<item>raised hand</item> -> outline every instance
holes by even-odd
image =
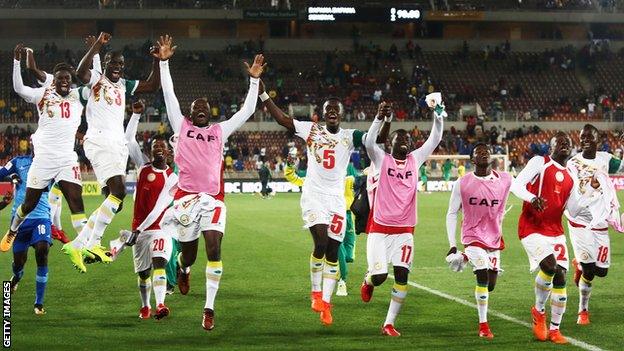
[[[138,100],[132,104],[132,110],[134,114],[141,114],[144,112],[145,106],[144,102],[141,98],[140,100]]]
[[[110,42],[111,38],[112,40],[112,35],[108,33],[104,32],[101,32],[96,42],[103,46]]]
[[[170,35],[160,36],[160,37],[157,43],[158,50],[157,51],[157,56],[161,61],[165,61],[172,57],[177,47],[173,45],[173,37],[169,36]]]
[[[84,40],[85,46],[88,48],[92,47],[97,40],[95,36],[91,35],[87,36],[86,36]]]
[[[21,61],[21,55],[24,50],[24,44],[20,43],[18,44],[17,44],[14,50],[14,59],[19,61],[20,59]]]
[[[384,101],[385,102],[382,102],[378,105],[377,118],[381,120],[392,115],[392,106],[391,104]]]
[[[259,78],[263,72],[264,68],[266,67],[266,63],[264,63],[264,56],[261,54],[259,54],[255,56],[253,64],[251,66],[246,62],[244,62],[245,65],[247,69],[249,75],[254,78]]]

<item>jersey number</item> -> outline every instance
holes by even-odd
[[[333,169],[335,165],[335,150],[324,150],[323,153],[323,160],[322,164],[325,169]]]
[[[68,101],[64,101],[60,103],[61,114],[61,118],[70,118],[70,105]]]
[[[211,222],[212,224],[216,224],[220,222],[219,221],[221,213],[221,207],[216,207],[214,210],[213,216]]]
[[[38,233],[41,235],[45,235],[46,233],[46,226],[44,225],[40,225],[36,228],[38,229]]]
[[[79,166],[74,166],[73,168],[72,166],[73,176],[74,174],[74,179],[79,180],[81,180],[81,174]]]
[[[556,257],[556,260],[559,261],[566,261],[566,249],[564,245],[562,244],[556,244],[554,247],[554,251],[559,253],[558,254]]]
[[[341,215],[334,214],[329,228],[332,233],[336,234],[340,234],[342,230],[343,225],[344,217],[340,216]]]
[[[114,91],[115,95],[115,102],[119,107],[122,103],[122,101],[120,92],[117,90]]]
[[[402,254],[401,258],[401,262],[408,264],[409,264],[411,260],[412,250],[412,246],[407,245],[403,245],[401,248]]]
[[[156,239],[153,241],[154,245],[153,247],[153,251],[162,251],[164,248],[164,239],[162,238],[158,239]]]
[[[493,268],[496,268],[497,261],[497,257],[490,257],[490,261]]]
[[[609,248],[605,246],[600,246],[599,248],[598,255],[597,259],[599,262],[606,263],[608,258]]]

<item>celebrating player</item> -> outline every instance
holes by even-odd
[[[74,150],[76,132],[81,120],[82,111],[90,95],[89,90],[83,87],[71,89],[72,79],[71,69],[66,64],[57,64],[54,70],[54,81],[53,86],[33,89],[24,85],[21,76],[21,59],[23,51],[23,44],[17,44],[14,53],[13,82],[14,91],[26,101],[36,105],[39,115],[38,127],[32,138],[35,155],[27,178],[25,196],[18,201],[18,206],[13,217],[10,228],[0,244],[0,251],[8,251],[17,233],[18,229],[24,220],[36,207],[43,193],[47,193],[50,183],[58,182],[60,189],[67,199],[72,215],[72,223],[76,231],[80,231],[87,221],[84,212],[80,171],[77,156]]]
[[[535,304],[531,310],[533,321],[533,333],[538,340],[543,341],[550,339],[553,343],[564,344],[568,340],[559,331],[562,318],[566,308],[567,298],[565,275],[569,267],[568,253],[565,235],[561,221],[562,216],[569,200],[574,181],[566,169],[566,163],[571,151],[571,139],[563,132],[559,132],[551,139],[552,156],[535,156],[531,159],[513,182],[511,191],[524,201],[518,224],[518,234],[529,259],[531,273],[540,268],[535,278],[534,290],[535,294]],[[547,329],[545,307],[550,294],[551,318],[550,328]]]
[[[41,316],[46,313],[44,306],[44,298],[48,277],[48,256],[49,248],[52,243],[51,233],[50,210],[47,195],[47,188],[43,188],[41,192],[35,207],[17,229],[13,246],[13,258],[12,269],[13,275],[10,281],[11,290],[15,291],[20,280],[22,279],[27,258],[28,249],[31,245],[34,249],[37,266],[36,275],[34,313]],[[17,174],[15,190],[15,199],[11,215],[14,218],[28,194],[29,188],[23,179],[31,179],[29,174],[35,161],[31,155],[16,156],[0,170],[0,179],[12,174]],[[6,194],[1,206],[8,205]]]
[[[159,88],[159,78],[158,61],[156,51],[152,50],[154,58],[151,74],[146,81],[128,80],[123,78],[125,61],[123,55],[117,51],[107,53],[104,60],[105,71],[103,75],[96,71],[87,69],[92,66],[92,59],[111,38],[111,34],[101,32],[98,38],[80,62],[76,74],[82,82],[87,83],[91,90],[86,110],[88,129],[84,139],[84,151],[91,164],[100,185],[108,187],[109,194],[99,208],[91,215],[90,220],[75,240],[63,246],[63,251],[70,256],[71,260],[82,272],[86,272],[82,252],[84,248],[99,261],[110,262],[110,258],[101,246],[100,242],[106,228],[120,208],[125,194],[125,184],[123,178],[126,168],[128,154],[123,125],[125,113],[126,97],[136,93],[153,92]]]
[[[585,208],[580,209],[578,213],[574,214],[567,212],[569,233],[573,248],[575,258],[573,262],[575,273],[574,279],[579,288],[580,293],[577,324],[585,325],[590,323],[589,314],[589,303],[594,277],[606,277],[610,263],[610,241],[608,233],[608,225],[606,221],[592,225],[593,219],[592,212],[596,210],[600,194],[600,185],[596,183],[595,177],[598,172],[609,173],[620,172],[624,163],[607,152],[597,152],[597,145],[599,133],[596,127],[587,123],[580,132],[580,138],[582,153],[577,154],[568,161],[567,165],[571,175],[579,181],[573,190],[579,197],[592,197],[590,205]],[[587,185],[598,186],[597,192],[587,190]]]
[[[189,289],[190,267],[196,260],[200,234],[204,237],[208,261],[205,272],[206,276],[206,302],[204,308],[202,325],[205,330],[212,330],[214,326],[214,302],[223,270],[221,259],[221,242],[225,231],[226,207],[224,203],[223,162],[223,147],[229,136],[240,127],[254,113],[258,94],[258,82],[264,68],[262,55],[256,55],[252,66],[246,65],[250,80],[249,90],[241,109],[228,120],[220,123],[211,123],[208,102],[203,99],[197,99],[191,105],[189,118],[183,116],[173,88],[168,59],[173,55],[176,47],[172,45],[172,37],[166,36],[159,39],[159,51],[162,86],[169,120],[175,134],[179,135],[175,153],[175,162],[179,169],[179,182],[174,204],[165,214],[161,223],[163,229],[178,233],[182,251],[179,257],[178,286],[182,294],[187,294]]]
[[[473,148],[471,158],[475,165],[475,171],[468,173],[456,182],[452,190],[446,221],[448,240],[451,247],[447,255],[457,254],[456,233],[457,213],[463,210],[463,218],[461,228],[461,242],[465,248],[465,255],[473,267],[477,282],[475,289],[475,297],[478,306],[479,328],[479,337],[490,339],[494,337],[490,329],[487,319],[489,292],[494,290],[501,264],[500,259],[500,251],[504,249],[504,242],[502,236],[502,223],[506,203],[513,178],[507,172],[499,172],[491,170],[490,151],[486,144],[478,143]]]
[[[421,148],[412,151],[413,145],[409,132],[402,129],[397,130],[391,140],[391,153],[387,153],[375,143],[384,118],[392,114],[390,105],[383,102],[379,105],[377,116],[370,128],[365,143],[367,152],[375,169],[379,171],[379,178],[372,208],[372,213],[367,240],[367,254],[368,270],[361,288],[361,298],[365,303],[371,300],[374,287],[380,285],[386,280],[388,273],[388,263],[391,262],[394,270],[395,282],[392,289],[390,305],[381,333],[390,336],[401,336],[393,326],[407,293],[407,284],[413,256],[413,232],[417,222],[417,205],[418,169],[433,152],[441,140],[443,129],[443,118],[446,114],[443,105],[437,105],[434,111],[434,120],[433,127],[428,139]]]
[[[277,107],[261,85],[259,97],[274,119],[280,124],[307,142],[308,167],[301,197],[301,207],[304,226],[310,230],[314,243],[314,249],[310,259],[310,271],[312,290],[311,295],[313,311],[320,313],[321,322],[326,325],[331,325],[333,321],[330,302],[339,277],[338,256],[339,247],[344,238],[346,205],[343,197],[346,172],[351,153],[355,147],[362,146],[363,131],[340,128],[340,122],[344,112],[343,103],[332,97],[323,104],[322,111],[326,126],[321,125],[315,122],[299,121],[292,119]]]

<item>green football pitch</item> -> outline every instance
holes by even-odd
[[[415,236],[415,254],[408,295],[396,325],[403,335],[395,340],[379,335],[390,298],[391,280],[377,288],[372,301],[365,305],[359,298],[359,286],[366,269],[365,235],[358,237],[355,262],[349,266],[348,297],[334,297],[334,324],[330,327],[322,326],[316,313],[310,311],[308,260],[312,245],[310,235],[302,229],[298,194],[280,194],[270,201],[250,195],[227,195],[228,214],[227,227],[222,250],[224,272],[216,302],[216,329],[211,332],[204,331],[201,326],[205,289],[204,267],[206,258],[202,250],[192,271],[190,292],[186,297],[176,293],[166,298],[172,314],[163,321],[137,319],[140,302],[130,252],[123,252],[117,261],[109,265],[98,264],[89,266],[87,274],[79,274],[60,251],[58,242],[52,247],[49,262],[50,272],[45,303],[47,314],[39,317],[33,314],[35,263],[32,250],[22,282],[12,298],[12,348],[22,350],[265,350],[414,350],[519,350],[579,349],[575,345],[561,346],[534,341],[528,326],[533,299],[533,275],[528,272],[528,261],[515,232],[521,203],[512,196],[509,203],[514,206],[505,219],[504,230],[507,248],[502,254],[503,274],[490,298],[490,321],[495,337],[491,342],[477,338],[477,313],[474,307],[474,278],[469,269],[461,273],[451,273],[444,260],[448,247],[444,225],[449,194],[419,194],[419,221]],[[568,308],[562,326],[563,334],[573,338],[585,349],[622,349],[624,326],[622,314],[624,291],[624,236],[612,232],[612,265],[607,278],[595,280],[590,306],[592,324],[583,327],[575,325],[579,291],[570,280]],[[106,243],[131,222],[132,200],[128,196],[123,211],[114,219],[105,236]],[[3,252],[0,256],[0,275],[4,281],[11,277],[11,255]],[[102,197],[86,197],[87,210],[94,210]],[[63,214],[63,227],[71,234],[69,215],[66,207]],[[2,213],[2,231],[6,230],[9,208]]]

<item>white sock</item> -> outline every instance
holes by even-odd
[[[312,292],[321,292],[321,287],[323,276],[323,264],[324,258],[317,258],[310,254],[310,270],[311,288]]]
[[[71,243],[72,246],[77,249],[81,249],[92,246],[88,246],[96,218],[97,218],[98,210],[96,209],[90,216],[86,224],[82,228],[78,235]]]
[[[155,297],[156,305],[164,304],[166,293],[166,288],[167,284],[166,275],[165,269],[162,268],[158,269],[154,269],[152,279],[152,283]]]
[[[102,237],[106,228],[112,221],[122,201],[114,196],[109,194],[108,196],[99,208],[97,216],[95,220],[94,226],[87,247],[89,248],[100,245]]]
[[[222,261],[208,261],[206,267],[206,299],[205,308],[209,309],[214,310],[214,303],[218,289],[223,270]]]
[[[339,278],[339,271],[338,262],[330,262],[325,259],[323,271],[322,296],[322,300],[328,303],[331,301],[331,296],[333,295],[336,284]]]
[[[567,302],[567,292],[565,287],[561,288],[553,288],[551,295],[551,317],[550,330],[559,329],[562,319],[564,313],[565,313]]]
[[[475,288],[475,298],[477,302],[479,321],[479,323],[483,323],[487,322],[487,317],[488,305],[489,293],[487,285],[485,287],[477,285]]]
[[[71,217],[72,225],[77,234],[79,234],[85,226],[86,225],[88,220],[87,219],[84,213],[75,213],[77,214],[72,214]],[[60,229],[62,228],[58,227],[56,227]]]
[[[400,311],[402,305],[407,294],[407,285],[402,285],[395,282],[392,288],[390,305],[389,306],[386,318],[384,325],[390,324],[394,325],[396,318]]]
[[[592,282],[588,280],[582,275],[579,282],[579,307],[578,311],[579,313],[585,310],[588,310],[588,305],[591,294],[592,286]]]
[[[540,270],[537,275],[535,279],[535,285],[534,289],[535,293],[535,307],[538,311],[543,312],[545,311],[545,305],[551,292],[552,287],[552,283],[554,275],[549,275],[541,270]]]
[[[48,199],[51,213],[52,223],[57,229],[61,230],[62,226],[60,218],[61,218],[62,206],[62,202],[61,198],[62,194],[60,190],[54,185],[49,192],[49,197]]]
[[[152,284],[151,286],[151,281],[149,277],[145,280],[144,280],[140,277],[138,277],[138,285],[140,293],[141,300],[142,302],[142,307],[150,307],[151,290]]]
[[[16,233],[19,227],[22,223],[27,215],[27,214],[23,212],[22,207],[22,205],[20,205],[15,212],[15,214],[10,224],[10,230]]]

